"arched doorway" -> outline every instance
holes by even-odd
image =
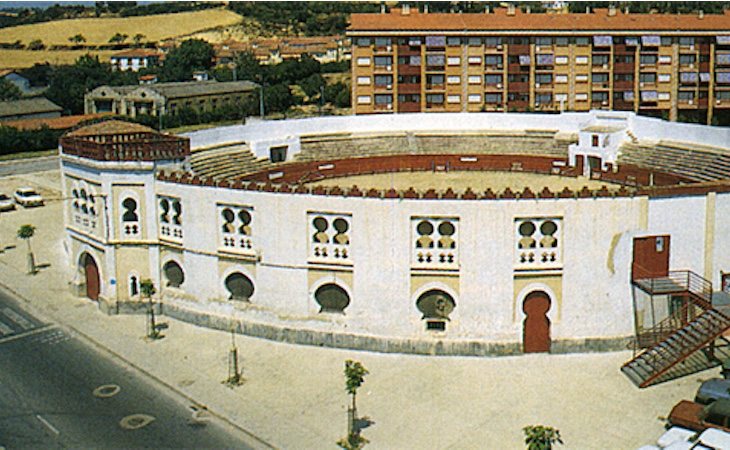
[[[86,289],[86,296],[91,299],[97,301],[99,297],[100,289],[100,280],[98,267],[93,257],[87,253],[82,256],[82,264],[84,268]]]
[[[523,349],[524,353],[532,353],[549,352],[551,344],[550,331],[550,321],[546,314],[550,308],[551,304],[549,296],[545,293],[541,291],[534,291],[527,295],[523,304],[523,311],[526,315],[523,325]]]

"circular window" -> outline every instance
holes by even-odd
[[[557,225],[552,221],[545,221],[540,227],[541,233],[544,235],[548,236],[552,236],[557,230]]]
[[[447,293],[441,290],[434,289],[426,292],[419,297],[416,303],[418,309],[423,314],[422,319],[444,319],[448,320],[450,313],[455,309],[455,303],[452,297]]]
[[[455,232],[455,228],[453,224],[449,222],[443,222],[439,225],[438,229],[439,233],[443,236],[450,236],[454,234]]]
[[[237,272],[228,276],[225,280],[225,288],[230,292],[229,300],[249,301],[254,292],[254,287],[252,281],[246,276]]]
[[[519,231],[520,235],[525,236],[530,236],[534,233],[536,229],[534,224],[529,221],[527,221],[522,223],[519,227]]]
[[[233,211],[227,208],[223,210],[221,214],[223,219],[225,220],[225,222],[229,223],[233,222],[233,221],[235,217]]]
[[[417,225],[417,232],[421,235],[430,235],[433,233],[434,229],[433,225],[429,222],[424,220]]]
[[[328,227],[327,220],[322,217],[316,217],[312,222],[314,227],[320,232],[321,232],[325,231]]]
[[[163,267],[163,271],[165,276],[167,280],[167,285],[171,287],[179,287],[183,283],[185,279],[183,270],[177,262],[173,261],[168,261]]]
[[[334,220],[333,225],[333,226],[338,233],[344,233],[349,229],[348,224],[346,220],[339,218]]]
[[[333,312],[342,313],[344,310],[350,303],[350,299],[346,291],[336,284],[330,283],[319,287],[315,293],[315,299],[320,306],[321,307],[320,312]]]

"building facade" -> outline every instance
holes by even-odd
[[[66,237],[73,287],[115,313],[144,308],[138,284],[148,277],[156,285],[165,313],[208,326],[291,342],[399,352],[484,355],[544,351],[564,352],[625,349],[635,332],[649,330],[667,316],[669,299],[649,300],[631,285],[640,268],[657,266],[685,271],[713,286],[720,286],[722,273],[730,268],[730,256],[721,237],[727,233],[730,210],[728,131],[724,129],[671,123],[627,113],[553,114],[434,114],[346,117],[264,122],[199,131],[178,139],[138,126],[109,121],[78,130],[61,139]],[[581,174],[565,164],[572,160],[599,158],[587,177],[615,184],[621,190],[522,189],[412,190],[357,188],[347,176],[370,173],[432,172],[489,170],[575,177]],[[303,179],[343,176],[342,187],[308,187]],[[650,156],[671,148],[680,155],[664,166]],[[237,159],[245,152],[258,158],[255,163]],[[701,169],[711,158],[721,170]]]
[[[61,116],[63,108],[57,105],[44,97],[37,97],[24,99],[7,101],[0,102],[0,121],[10,121],[26,119],[37,119],[56,118]]]
[[[142,69],[155,67],[160,65],[162,54],[156,50],[146,49],[130,49],[115,54],[110,57],[110,61],[113,70],[126,71],[131,71],[136,72]]]
[[[582,14],[571,13],[531,14],[512,8],[476,13],[426,13],[407,7],[380,14],[353,14],[347,35],[352,38],[352,101],[355,114],[411,112],[540,111],[586,111],[596,109],[631,111],[645,115],[710,124],[714,122],[726,123],[730,104],[730,14],[708,15],[633,14],[613,8]]]
[[[259,86],[254,83],[243,81],[222,82],[209,81],[153,83],[136,86],[101,86],[84,95],[86,114],[109,113],[134,117],[138,115],[148,115],[157,116],[161,114],[175,115],[184,108],[189,108],[198,112],[213,111],[220,107],[227,105],[239,105]]]

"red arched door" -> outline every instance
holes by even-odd
[[[93,300],[98,300],[100,289],[100,281],[98,268],[93,258],[87,253],[84,258],[84,264],[86,283],[86,296]]]
[[[529,353],[549,352],[551,343],[550,336],[550,321],[546,314],[550,308],[551,303],[549,297],[543,292],[537,291],[529,294],[524,301],[523,306],[523,310],[526,316],[523,325],[523,352]]]

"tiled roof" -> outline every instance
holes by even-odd
[[[27,119],[7,121],[2,122],[2,125],[15,128],[21,130],[30,130],[39,129],[46,125],[48,128],[58,130],[69,129],[77,125],[81,122],[87,120],[96,119],[110,114],[112,113],[100,113],[98,114],[78,115],[57,117],[53,118],[47,118]]]
[[[153,129],[139,124],[117,120],[109,120],[80,128],[66,134],[66,136],[79,137],[105,135],[123,134],[136,133],[158,133]]]
[[[249,92],[258,88],[257,84],[247,81],[219,82],[213,80],[209,81],[171,82],[140,85],[114,86],[103,86],[96,89],[104,88],[112,90],[117,92],[121,95],[126,95],[138,89],[145,89],[153,91],[160,95],[169,99],[241,92]]]
[[[38,97],[34,98],[0,102],[0,118],[22,115],[50,112],[61,112],[62,108],[44,97]]]
[[[351,24],[348,28],[348,33],[375,31],[405,32],[424,31],[442,31],[446,32],[483,31],[575,32],[584,31],[597,32],[601,31],[664,32],[700,31],[730,33],[730,13],[720,14],[705,14],[701,17],[697,14],[626,14],[618,9],[614,16],[608,16],[608,9],[597,9],[590,13],[566,13],[562,14],[524,13],[517,9],[514,15],[507,15],[507,9],[498,9],[491,13],[420,13],[412,9],[410,14],[402,14],[400,10],[395,10],[388,14],[368,13],[351,15]]]

